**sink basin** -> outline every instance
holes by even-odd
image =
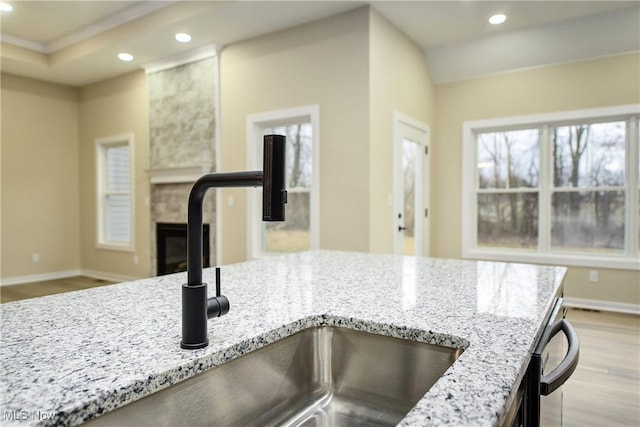
[[[460,355],[462,350],[336,327],[315,327],[301,331],[95,419],[89,423],[95,425],[113,425],[196,426],[204,425],[227,426],[338,426],[357,425],[380,426],[396,425]]]

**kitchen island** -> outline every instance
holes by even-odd
[[[529,362],[530,355],[562,286],[565,268],[519,264],[408,257],[332,251],[314,251],[222,266],[222,290],[232,305],[227,316],[209,320],[209,346],[199,350],[181,350],[181,285],[186,282],[186,272],[0,305],[2,332],[0,351],[0,416],[2,425],[77,425],[310,326],[333,325],[463,349],[463,353],[406,416],[400,425],[449,425],[500,426]],[[202,275],[212,295],[215,272],[207,268]]]

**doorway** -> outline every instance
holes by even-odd
[[[393,224],[394,230],[394,254],[401,255],[429,256],[428,204],[429,196],[429,129],[427,125],[406,115],[396,112],[394,116],[394,206],[393,210],[394,218]]]

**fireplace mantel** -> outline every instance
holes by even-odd
[[[162,184],[185,183],[192,183],[194,182],[203,175],[212,172],[212,166],[202,165],[197,165],[195,166],[176,167],[166,168],[160,168],[148,169],[147,172],[149,176],[151,184]]]

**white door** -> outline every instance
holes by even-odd
[[[394,253],[400,255],[428,256],[429,239],[428,230],[428,197],[429,193],[428,170],[429,166],[428,161],[429,133],[428,126],[412,118],[396,113],[394,117],[394,243]]]

